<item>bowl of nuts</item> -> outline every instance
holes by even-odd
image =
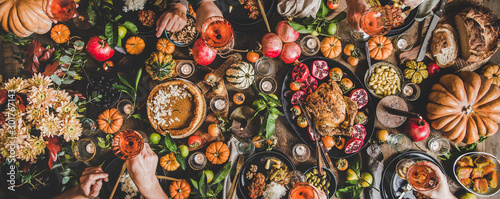
[[[197,32],[195,26],[196,22],[195,17],[189,14],[187,14],[187,21],[185,26],[179,31],[174,32],[166,31],[165,29],[166,38],[176,46],[181,47],[185,47],[191,45],[195,41],[199,34],[198,30]]]
[[[386,62],[378,62],[373,64],[371,68],[366,71],[364,81],[366,87],[369,92],[374,96],[378,98],[382,98],[386,96],[393,95],[397,95],[401,92],[403,84],[404,79],[401,70],[396,66],[390,63]]]

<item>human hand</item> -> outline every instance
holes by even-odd
[[[360,20],[364,12],[369,8],[365,0],[346,0],[347,6],[348,6],[347,11],[347,19],[350,25],[357,31],[361,31],[360,24]]]
[[[213,16],[221,16],[222,18],[222,14],[218,7],[214,4],[212,0],[203,0],[196,11],[196,17],[197,15],[196,22],[196,29],[198,32],[202,32],[201,31],[202,26],[206,19],[207,19]]]
[[[430,198],[448,198],[450,199],[457,198],[450,192],[449,187],[447,181],[447,177],[442,173],[441,169],[434,164],[426,161],[418,163],[415,164],[419,164],[424,165],[431,167],[432,170],[436,172],[438,184],[436,185],[435,189],[426,191],[418,191],[421,193],[426,196]]]
[[[78,186],[78,193],[79,193],[87,198],[94,198],[98,196],[101,188],[102,186],[102,180],[108,182],[108,174],[103,172],[102,168],[100,167],[87,167],[83,172],[81,177],[80,178],[80,183]]]
[[[173,4],[171,8],[167,11],[163,13],[157,21],[156,32],[156,36],[159,37],[161,36],[164,30],[174,32],[182,30],[182,28],[186,25],[187,21],[187,17],[186,15],[187,9],[183,4],[179,3],[175,4]]]
[[[140,154],[134,158],[126,161],[125,162],[128,172],[131,178],[138,188],[142,195],[146,198],[167,198],[160,185],[156,177],[156,171],[158,163],[158,159],[157,155],[153,152],[148,144],[144,142],[144,147]]]
[[[423,0],[401,0],[401,2],[407,6],[412,7],[414,7],[420,4]]]

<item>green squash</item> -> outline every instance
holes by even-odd
[[[226,72],[226,80],[233,86],[239,89],[245,89],[249,87],[253,83],[254,79],[254,70],[252,65],[247,62],[241,61],[240,61],[231,65],[231,66]]]
[[[171,55],[163,52],[158,51],[152,53],[145,63],[146,67],[146,71],[149,73],[153,80],[157,80],[162,81],[168,78],[171,78],[176,76],[177,75],[176,68],[176,62]]]

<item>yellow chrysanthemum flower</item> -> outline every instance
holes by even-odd
[[[56,90],[55,93],[56,91],[55,95],[55,99],[56,103],[58,102],[69,101],[71,100],[71,96],[70,98],[69,93],[63,90]]]
[[[70,118],[64,120],[61,131],[59,135],[60,136],[62,135],[64,138],[66,142],[77,140],[78,140],[81,135],[83,129],[82,129],[80,121],[74,117],[70,117]]]
[[[37,155],[33,145],[31,144],[34,144],[26,141],[22,143],[18,143],[16,153],[17,159],[23,160],[29,162],[31,162],[35,160]]]
[[[18,77],[19,78],[12,78],[7,81],[4,85],[3,88],[7,90],[11,90],[15,92],[16,93],[27,93],[28,90],[27,89],[30,85],[27,81],[23,79]]]
[[[41,135],[42,137],[56,135],[60,134],[62,122],[59,117],[57,117],[52,113],[50,113],[45,116],[36,127],[37,129],[41,131]]]
[[[43,108],[40,106],[36,106],[28,105],[26,108],[26,121],[31,122],[35,125],[38,125],[41,119],[47,115],[49,111],[48,110],[47,108]]]
[[[53,85],[53,81],[50,78],[50,77],[42,75],[41,73],[37,73],[39,74],[34,74],[32,78],[30,79],[28,79],[28,83],[32,86],[37,87],[48,87],[52,85]]]
[[[37,87],[32,87],[29,91],[28,96],[28,100],[30,105],[36,106],[40,106],[45,108],[49,108],[53,106],[53,105],[56,100],[56,93],[54,89],[53,88]]]

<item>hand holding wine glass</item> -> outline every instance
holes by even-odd
[[[360,21],[361,17],[365,11],[369,8],[365,0],[347,0],[346,3],[348,7],[347,10],[347,19],[350,25],[357,31],[361,31]]]
[[[431,168],[437,175],[437,179],[438,183],[435,188],[430,190],[424,191],[419,191],[419,192],[428,197],[433,198],[451,198],[449,199],[456,198],[451,192],[450,192],[448,183],[447,182],[447,177],[441,171],[441,169],[434,164],[429,162],[421,162],[415,164],[425,165]]]

